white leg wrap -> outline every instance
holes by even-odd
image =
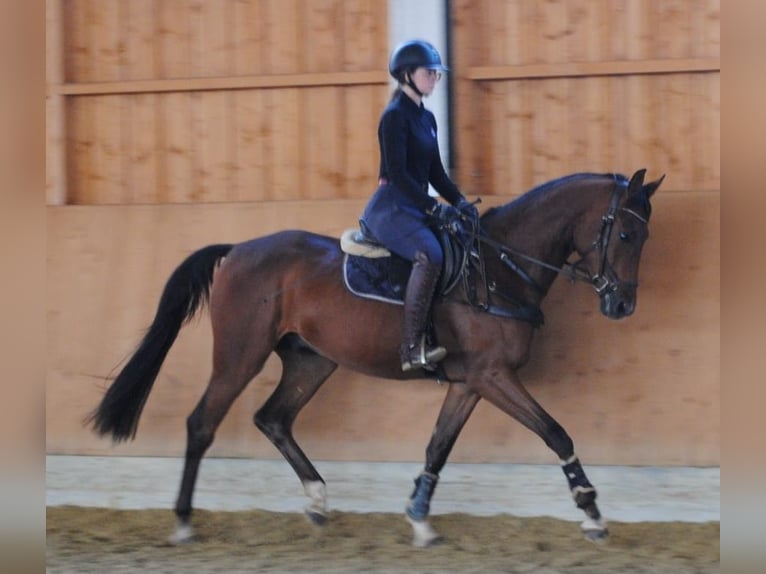
[[[175,532],[169,537],[168,542],[174,545],[185,543],[190,541],[193,537],[193,531],[191,525],[182,523],[179,521],[177,523]]]
[[[303,483],[305,494],[310,500],[309,504],[305,507],[307,511],[319,514],[323,516],[326,515],[326,485],[320,481],[304,481]]]
[[[593,531],[603,531],[607,529],[607,525],[606,521],[602,518],[595,520],[587,516],[586,520],[581,523],[581,528],[584,532]]]
[[[440,540],[441,536],[433,529],[427,520],[419,521],[415,521],[408,517],[406,517],[408,521],[413,527],[413,545],[416,547],[427,547],[436,541]]]

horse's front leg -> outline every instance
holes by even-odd
[[[574,450],[573,442],[562,426],[541,407],[523,386],[514,371],[510,370],[491,369],[474,376],[469,383],[484,398],[537,434],[558,456],[575,503],[586,515],[586,519],[581,525],[584,535],[591,540],[599,540],[609,536],[606,524],[595,502],[597,494],[595,489],[588,479]]]
[[[441,471],[460,432],[472,412],[480,397],[461,383],[451,383],[441,409],[430,441],[426,451],[426,462],[424,470],[415,480],[415,486],[406,508],[407,518],[413,528],[413,545],[420,547],[429,546],[439,541],[440,537],[428,522],[431,499]]]

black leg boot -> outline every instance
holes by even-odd
[[[402,345],[400,351],[403,372],[418,368],[428,368],[433,369],[436,363],[444,359],[447,353],[444,347],[425,348],[425,332],[427,321],[434,292],[440,271],[438,266],[432,264],[424,253],[419,251],[416,255],[406,289],[404,309],[404,328]]]

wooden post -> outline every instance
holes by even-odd
[[[63,205],[67,203],[66,137],[66,123],[65,119],[66,107],[65,95],[61,94],[61,86],[65,83],[64,58],[64,23],[62,11],[62,0],[46,0],[46,120],[46,205]]]

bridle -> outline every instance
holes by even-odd
[[[614,184],[609,209],[602,217],[599,233],[589,249],[575,262],[565,264],[559,267],[527,255],[492,239],[483,233],[474,221],[474,229],[479,229],[475,234],[475,239],[492,247],[498,254],[499,260],[541,294],[545,290],[528,273],[515,262],[511,256],[527,261],[578,281],[590,284],[599,296],[616,291],[621,287],[638,288],[638,283],[623,281],[617,276],[608,260],[608,250],[616,217],[619,212],[624,212],[636,218],[644,224],[648,223],[647,219],[635,211],[625,207],[620,207],[620,201],[629,183],[625,180],[619,180],[615,173]],[[600,261],[597,273],[592,274],[585,263],[586,257],[597,248],[600,254]],[[491,287],[487,290],[492,291]]]
[[[609,210],[601,219],[602,223],[598,236],[589,249],[577,262],[565,264],[566,272],[574,279],[590,283],[599,296],[615,291],[622,287],[634,289],[638,288],[638,283],[623,281],[617,276],[608,260],[607,254],[617,213],[621,211],[633,216],[646,225],[648,220],[633,210],[625,207],[619,207],[620,200],[623,192],[627,187],[627,180],[622,185],[614,174],[614,185]],[[600,260],[598,272],[594,275],[590,274],[584,263],[586,256],[597,248],[600,253]]]

